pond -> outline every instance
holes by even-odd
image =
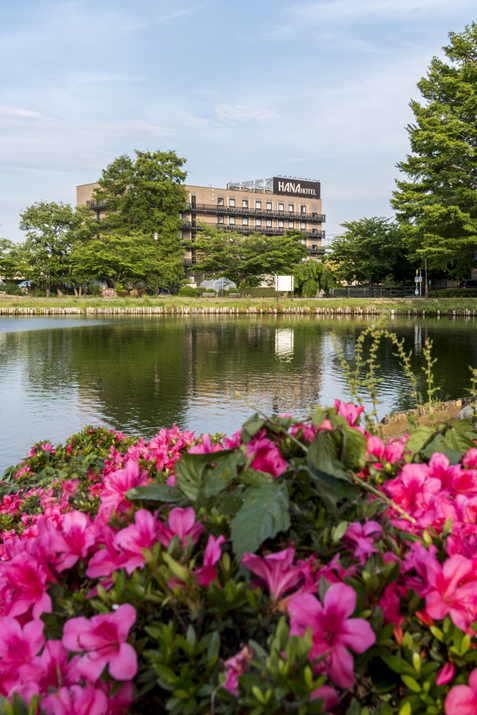
[[[261,316],[253,317],[209,316],[67,317],[0,317],[0,389],[2,416],[2,440],[0,446],[0,471],[23,458],[35,440],[59,442],[88,424],[99,425],[151,437],[159,428],[175,424],[198,432],[232,432],[257,408],[269,412],[289,412],[304,417],[314,404],[331,405],[335,397],[349,399],[342,367],[336,355],[336,344],[342,346],[349,364],[353,364],[355,343],[360,333],[374,322],[369,319],[345,319],[316,316]],[[412,363],[424,390],[422,347],[426,336],[433,341],[436,383],[441,399],[452,399],[466,395],[469,387],[469,365],[477,366],[477,336],[475,319],[390,319],[387,324],[405,343],[406,351],[413,350]],[[409,385],[390,342],[383,342],[378,351],[380,386],[380,417],[394,409],[412,408]]]

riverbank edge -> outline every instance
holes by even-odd
[[[81,298],[64,299],[60,298],[40,299],[26,297],[22,298],[1,299],[0,304],[0,315],[79,315],[110,314],[121,315],[144,314],[243,314],[247,315],[274,314],[310,314],[348,316],[384,315],[393,316],[462,316],[475,317],[477,313],[477,298],[464,298],[434,299],[429,301],[400,299],[393,300],[379,299],[373,301],[360,299],[310,299],[280,300],[277,305],[275,299],[240,299],[232,300],[212,298],[208,299],[180,298],[113,299]]]

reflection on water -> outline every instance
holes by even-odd
[[[0,445],[0,469],[20,460],[35,440],[61,441],[87,424],[105,424],[115,429],[151,436],[158,428],[176,423],[182,428],[215,432],[233,432],[251,412],[250,406],[234,397],[238,391],[246,401],[266,412],[291,412],[304,417],[315,403],[332,404],[335,397],[347,399],[346,386],[336,352],[336,342],[341,346],[348,364],[353,365],[355,344],[360,332],[373,322],[366,319],[335,319],[318,316],[261,316],[251,317],[208,316],[75,317],[0,317],[0,389],[3,439]],[[405,342],[406,351],[413,351],[412,361],[423,393],[424,385],[422,346],[427,336],[434,341],[436,383],[444,400],[464,396],[469,384],[468,365],[477,365],[476,323],[472,320],[443,320],[394,319],[388,324]],[[378,350],[378,377],[382,379],[380,413],[412,407],[408,385],[390,342],[384,342]]]

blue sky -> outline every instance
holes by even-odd
[[[75,202],[75,185],[96,181],[104,167],[120,154],[133,154],[134,150],[174,149],[187,160],[188,183],[223,186],[229,181],[257,179],[278,174],[321,179],[327,233],[338,234],[341,222],[376,215],[392,216],[389,201],[398,172],[394,164],[405,157],[409,147],[405,126],[413,119],[407,103],[420,95],[415,83],[424,75],[432,57],[439,54],[449,31],[459,32],[475,18],[475,0],[241,0],[155,0],[102,0],[71,2],[36,0],[0,0],[0,236],[21,241],[17,214],[37,200]]]

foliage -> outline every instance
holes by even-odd
[[[0,273],[4,279],[12,278],[19,274],[19,267],[18,246],[9,240],[4,238],[0,238]]]
[[[263,276],[269,276],[274,273],[283,274],[291,273],[294,265],[308,255],[306,249],[301,242],[302,235],[296,232],[288,232],[279,236],[267,236],[254,233],[247,236],[215,229],[203,223],[200,228],[206,235],[197,237],[196,248],[198,261],[197,270],[201,272],[210,273],[216,277],[224,277],[234,282],[239,288],[243,296],[246,289],[256,286],[263,280]]]
[[[127,277],[135,278],[139,272],[153,285],[156,274],[154,233],[158,234],[157,248],[159,280],[161,284],[169,284],[180,279],[183,274],[183,251],[180,235],[182,222],[178,215],[185,209],[186,191],[183,184],[186,174],[181,168],[186,161],[172,152],[148,152],[136,151],[134,160],[124,155],[116,159],[103,171],[93,198],[99,203],[104,204],[104,218],[100,221],[104,241],[107,235],[115,246],[118,254],[128,251],[127,263],[135,250],[146,251],[140,271],[132,271]],[[134,258],[129,264],[134,265]]]
[[[248,288],[248,294],[253,298],[268,298],[276,296],[276,291],[274,287],[264,287],[259,286],[255,287]]]
[[[407,127],[412,153],[397,166],[408,177],[398,182],[392,203],[405,233],[408,246],[423,259],[427,258],[430,266],[443,267],[457,277],[467,276],[474,265],[477,246],[477,229],[476,154],[477,128],[475,120],[477,96],[477,24],[473,23],[460,33],[449,33],[450,44],[443,48],[446,60],[434,56],[426,76],[417,83],[425,102],[412,101],[410,105],[415,117],[415,123]]]
[[[335,285],[334,277],[326,263],[313,260],[307,260],[297,265],[293,273],[294,277],[295,292],[306,297],[314,297],[320,289],[327,292]]]
[[[20,229],[26,232],[27,238],[20,250],[19,255],[21,270],[25,276],[38,282],[49,269],[52,285],[70,280],[83,282],[85,275],[72,261],[72,254],[75,248],[86,240],[96,229],[96,223],[88,207],[84,206],[73,207],[64,203],[40,201],[30,206],[20,213]]]
[[[187,297],[198,297],[203,293],[202,289],[196,288],[191,287],[193,286],[182,286],[178,292],[179,297],[180,296]]]
[[[21,465],[7,469],[0,483],[1,570],[0,639],[0,713],[138,713],[167,711],[176,715],[268,713],[391,715],[458,714],[456,702],[473,697],[475,670],[476,579],[473,558],[477,535],[473,503],[477,497],[475,433],[467,420],[415,429],[409,438],[387,443],[359,427],[361,408],[336,402],[334,408],[318,409],[305,424],[286,417],[255,415],[230,439],[164,429],[149,442],[101,428],[88,428],[56,447],[47,442],[36,444]]]
[[[410,264],[402,233],[397,223],[384,217],[373,217],[343,223],[346,232],[334,240],[326,257],[326,263],[336,277],[349,283],[356,281],[360,283],[368,283],[371,287],[375,283],[383,282],[387,277],[392,276],[394,283],[403,282],[408,284],[413,280],[414,270]]]
[[[5,285],[6,286],[2,286],[2,290],[5,290],[6,294],[9,295],[23,295],[22,289],[15,283],[8,281],[7,281]]]

